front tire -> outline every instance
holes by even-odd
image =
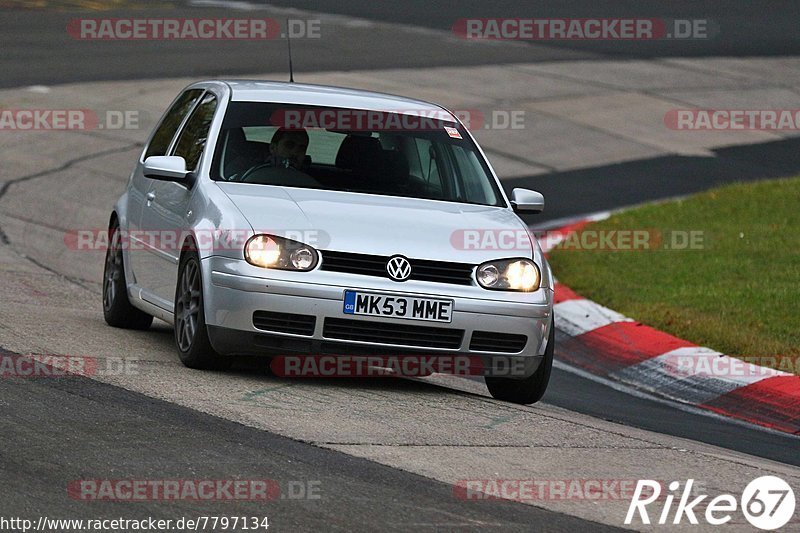
[[[197,254],[193,252],[187,252],[181,258],[174,305],[174,338],[181,362],[188,368],[207,370],[216,370],[229,368],[231,361],[216,353],[210,342],[204,316],[204,305],[200,264]]]
[[[548,385],[554,357],[555,333],[554,319],[551,324],[549,337],[543,359],[536,371],[529,377],[522,379],[517,379],[485,376],[485,381],[488,389],[493,398],[514,403],[529,405],[537,402],[543,397]]]
[[[111,326],[121,328],[143,330],[148,329],[152,323],[153,317],[134,307],[130,302],[128,297],[122,250],[120,229],[118,222],[114,221],[109,229],[109,245],[106,252],[103,280],[103,311],[105,321]]]

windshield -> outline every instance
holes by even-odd
[[[476,146],[461,126],[430,116],[414,116],[400,112],[381,112],[268,103],[231,102],[227,109],[212,165],[212,179],[239,182],[399,196],[496,206],[506,206],[498,187]]]

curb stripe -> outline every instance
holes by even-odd
[[[555,281],[554,308],[558,328],[570,337],[559,341],[566,349],[558,357],[564,361],[595,374],[619,381],[662,397],[708,410],[719,414],[781,431],[800,435],[800,376],[746,362],[673,336],[637,322],[617,312],[582,297],[568,287]],[[581,229],[593,220],[588,218],[548,232],[548,238],[542,249],[548,252],[570,233]]]
[[[775,375],[775,371],[768,375],[758,372],[755,366],[729,357],[708,348],[694,346],[677,349],[615,373],[612,376],[626,383],[640,384],[640,387],[672,399],[695,405],[707,402],[732,391]],[[717,376],[706,371],[715,369],[714,363],[725,372],[730,372],[734,368],[737,375]]]
[[[705,403],[700,406],[714,412],[778,430],[800,435],[800,376],[776,376],[732,391],[725,395]]]
[[[572,300],[583,299],[583,298],[569,288],[557,282],[556,281],[554,288],[554,305],[568,300]]]
[[[559,318],[559,328],[573,337],[616,322],[633,321],[623,315],[589,300],[583,299],[573,299],[554,305],[554,310]]]
[[[631,321],[614,323],[582,334],[579,338],[580,342],[593,350],[592,359],[596,368],[601,369],[607,374],[630,366],[635,365],[680,348],[696,346],[693,344],[640,323]],[[602,354],[601,358],[597,358],[597,352]]]

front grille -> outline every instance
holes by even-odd
[[[321,341],[319,353],[328,355],[363,356],[376,356],[374,355],[386,356],[430,355],[430,351],[420,348],[411,348],[405,347],[401,348],[391,347],[381,347],[377,348],[373,346],[361,345],[343,341],[329,341]]]
[[[314,332],[316,320],[315,316],[286,313],[259,311],[253,312],[253,323],[256,328],[267,331],[286,333],[311,336]]]
[[[470,348],[471,351],[499,352],[508,353],[517,353],[523,350],[527,342],[527,336],[523,335],[498,333],[497,332],[475,331],[471,337]]]
[[[321,251],[322,259],[321,270],[390,278],[385,268],[390,257],[384,256],[333,251]],[[416,259],[409,259],[413,271],[409,279],[415,280],[464,285],[471,285],[473,265],[462,263]]]
[[[323,336],[330,339],[336,339],[379,343],[432,348],[459,349],[465,332],[460,329],[407,325],[347,319],[326,318],[324,323]]]

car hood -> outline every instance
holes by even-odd
[[[495,207],[449,202],[345,192],[237,183],[217,183],[241,212],[256,232],[280,235],[302,241],[321,249],[389,256],[398,254],[413,258],[474,263],[506,257],[532,257],[533,251],[527,228],[511,210]]]

